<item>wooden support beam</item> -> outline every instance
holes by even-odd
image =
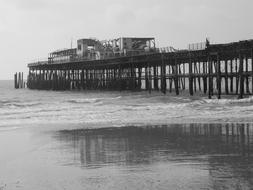
[[[145,89],[148,90],[149,90],[149,83],[148,72],[148,68],[149,67],[145,66]]]
[[[198,88],[200,92],[201,90],[201,82],[199,74],[200,74],[200,62],[196,61],[195,64],[195,71],[196,75],[195,73],[196,77],[196,81],[198,78]],[[196,87],[195,88],[196,90]]]
[[[178,63],[177,67],[177,71],[178,75],[181,75],[180,63]],[[178,88],[181,89],[181,78],[182,77],[178,76]]]
[[[135,77],[134,68],[133,61],[131,61],[130,68],[130,78],[129,83],[130,81],[130,90],[133,90],[131,91],[135,90],[136,86],[135,88]]]
[[[230,62],[231,78],[230,76],[230,92],[233,93],[233,80],[234,78],[232,74],[233,74],[233,59],[231,59]]]
[[[138,70],[138,89],[141,90],[142,84],[142,67],[139,67]]]
[[[84,69],[82,69],[81,72],[81,89],[85,90],[83,89],[85,89],[84,84]]]
[[[251,94],[253,94],[253,47],[251,50],[251,84],[252,86],[251,85],[252,89]]]
[[[167,87],[166,80],[166,65],[164,60],[164,56],[161,52],[161,89],[162,93],[166,94],[166,87],[167,89],[166,85]]]
[[[89,70],[87,69],[85,69],[85,89],[89,89]]]
[[[245,60],[245,67],[246,77],[245,75],[246,83],[246,93],[249,94],[250,94],[249,85],[248,69],[248,58],[246,55]]]
[[[118,84],[118,88],[121,92],[122,90],[122,70],[120,64],[118,67],[118,77],[119,81]]]
[[[21,80],[21,73],[19,71],[18,76],[18,88],[21,88],[20,82]]]
[[[149,61],[148,63],[148,89],[150,94],[152,89],[151,76],[151,67]]]
[[[17,73],[15,73],[14,76],[14,88],[17,89]]]
[[[169,81],[170,85],[169,90],[170,94],[172,91],[172,86],[174,81],[174,87],[175,89],[174,75],[175,71],[173,70],[175,69],[173,63],[173,59],[170,60],[171,64],[170,66],[169,64],[169,68],[172,68],[170,70],[171,72],[169,76]]]
[[[206,63],[208,62],[204,61],[203,64],[203,75],[204,73],[203,80],[203,84],[204,88],[203,86],[204,90],[205,95],[207,91],[207,67]]]
[[[209,82],[208,87],[209,90],[208,95],[209,99],[213,98],[212,97],[212,84],[213,86],[212,82],[213,78],[212,77],[212,61],[209,55],[208,60],[208,84]]]
[[[154,90],[158,90],[157,91],[159,90],[158,85],[157,72],[157,66],[153,66],[153,76],[154,86]]]
[[[23,75],[23,71],[21,74],[21,88],[24,88],[24,84]]]
[[[239,73],[240,87],[240,92],[238,98],[241,99],[243,98],[244,90],[244,83],[243,68],[243,58],[241,53],[240,52],[239,59]]]
[[[185,74],[186,76],[185,62],[183,65],[183,74],[184,76],[183,81],[184,85],[183,86],[183,90],[185,90],[186,80]]]
[[[191,96],[193,96],[193,77],[192,74],[193,76],[192,71],[192,62],[191,55],[189,55],[189,91]]]
[[[217,83],[217,87],[218,93],[217,98],[220,99],[221,97],[221,66],[220,57],[218,53],[217,58],[217,71],[216,69],[217,75],[217,79],[216,77]]]
[[[236,75],[236,94],[238,94],[239,86],[239,73],[238,64],[238,60],[236,57],[235,61],[235,65]],[[240,65],[240,61],[239,59],[239,63]]]
[[[175,74],[174,72],[174,83],[176,94],[177,95],[179,95],[179,87],[178,82],[179,84],[178,75],[178,69],[177,58],[175,58],[175,63],[174,68],[175,66],[174,70]]]
[[[196,63],[194,60],[193,64],[194,70],[194,77],[193,75],[194,79],[193,77],[194,83],[194,90],[196,94],[197,89],[196,76]]]
[[[225,63],[225,92],[227,96],[229,94],[228,83],[228,62],[226,58],[224,65]]]

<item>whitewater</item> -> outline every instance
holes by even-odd
[[[89,127],[96,126],[115,126],[153,124],[186,123],[211,123],[234,122],[253,122],[253,96],[238,100],[236,96],[224,96],[219,100],[214,97],[213,99],[208,99],[207,95],[203,95],[189,96],[186,92],[178,96],[172,93],[163,94],[159,92],[153,92],[150,94],[144,91],[138,92],[93,91],[44,91],[24,89],[15,90],[12,85],[12,81],[0,81],[0,127],[3,128],[35,126],[38,124],[78,124]]]

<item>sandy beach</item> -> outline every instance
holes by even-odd
[[[85,129],[85,126],[70,130],[63,126],[61,130],[52,126],[47,128],[30,126],[25,128],[0,131],[0,148],[1,152],[0,165],[0,190],[19,189],[29,190],[36,189],[109,189],[200,189],[204,188],[213,189],[220,189],[224,188],[235,189],[250,189],[253,183],[252,179],[252,130],[244,140],[246,144],[242,144],[242,137],[233,137],[220,136],[219,130],[225,131],[226,126],[217,124],[211,125],[191,125],[152,126],[92,129]],[[247,135],[247,124],[243,126]],[[228,129],[232,130],[231,124]],[[238,126],[234,125],[236,131]],[[210,131],[211,127],[215,130]]]

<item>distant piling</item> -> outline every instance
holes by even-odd
[[[14,75],[14,88],[16,89],[20,89],[25,88],[26,84],[24,81],[23,75],[24,77],[23,72],[18,72],[17,74],[17,71]]]

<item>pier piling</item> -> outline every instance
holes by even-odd
[[[24,77],[23,72],[18,72],[17,74],[17,71],[14,75],[14,88],[17,89],[25,88],[26,84],[24,81],[23,77],[23,75]]]

